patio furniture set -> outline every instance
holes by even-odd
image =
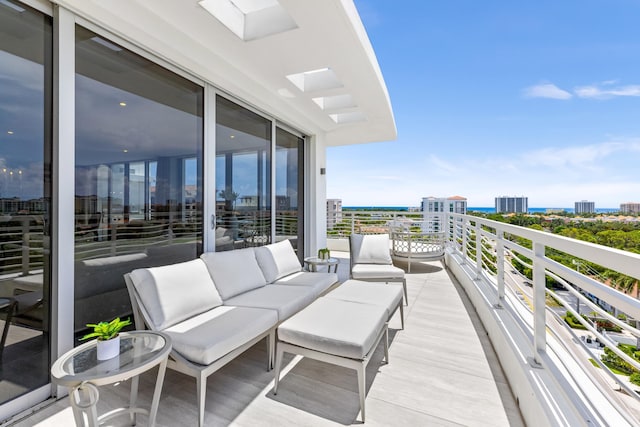
[[[297,354],[357,370],[361,420],[365,420],[365,369],[380,341],[384,342],[385,360],[388,364],[388,322],[399,308],[404,329],[403,296],[406,304],[406,283],[403,270],[395,268],[390,261],[388,235],[354,235],[351,239],[351,279],[340,285],[336,272],[304,271],[289,241],[223,252],[205,253],[198,259],[165,266],[137,269],[124,276],[132,303],[136,329],[149,329],[165,336],[172,346],[168,358],[168,367],[196,378],[199,426],[204,425],[206,383],[209,376],[262,339],[267,341],[267,370],[275,369],[274,395],[278,390],[284,352]],[[403,287],[378,283],[370,282],[401,282]]]

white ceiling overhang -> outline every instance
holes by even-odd
[[[83,18],[146,50],[287,123],[309,134],[324,133],[327,145],[342,145],[396,139],[396,128],[389,96],[373,50],[352,0],[108,0],[53,0]],[[209,11],[221,6],[223,14],[217,18]],[[231,17],[231,21],[223,23],[225,16]]]

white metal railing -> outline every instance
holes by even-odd
[[[480,280],[494,287],[494,307],[499,310],[505,302],[505,294],[516,284],[507,282],[505,278],[505,263],[510,269],[514,262],[532,271],[531,305],[527,307],[533,315],[532,347],[534,351],[534,359],[531,363],[540,365],[540,358],[547,350],[547,330],[553,330],[555,323],[547,321],[546,296],[551,295],[587,329],[601,343],[634,368],[640,372],[640,363],[625,353],[599,328],[589,320],[585,319],[565,300],[554,291],[546,287],[547,278],[551,278],[591,310],[599,319],[603,319],[620,328],[637,339],[640,339],[640,330],[615,316],[618,311],[623,312],[630,319],[640,320],[640,301],[609,286],[598,276],[584,274],[576,270],[576,265],[589,262],[640,280],[640,255],[544,232],[467,215],[449,214],[447,218],[447,250],[456,255],[461,265],[466,265],[475,276],[474,280]],[[637,400],[639,395],[617,376],[610,374],[611,379]],[[613,307],[614,313],[610,313],[605,308]],[[601,305],[594,303],[591,298],[596,298]],[[572,259],[576,262],[566,263],[566,259]],[[602,361],[596,362],[604,368]],[[557,259],[564,260],[564,264]]]

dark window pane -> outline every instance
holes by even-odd
[[[129,314],[131,310],[123,276],[135,268],[168,264],[196,258],[200,252],[203,226],[202,219],[203,88],[81,27],[76,28],[76,140],[75,329],[79,333],[87,324]]]
[[[303,234],[303,175],[302,166],[304,162],[304,139],[290,133],[278,127],[276,133],[276,152],[275,157],[276,179],[276,240],[280,241],[286,239],[290,240],[294,248],[304,248],[302,240]],[[302,257],[302,249],[297,252]]]
[[[50,217],[51,89],[52,22],[50,18],[17,2],[5,1],[0,4],[0,312],[2,337],[0,343],[0,404],[49,383],[50,267]]]

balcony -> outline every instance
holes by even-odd
[[[397,316],[391,322],[390,364],[383,365],[381,347],[367,370],[367,425],[567,425],[638,425],[638,405],[632,386],[624,379],[592,365],[593,351],[545,305],[546,294],[552,295],[565,310],[576,311],[564,295],[570,294],[603,318],[621,327],[630,338],[640,336],[640,332],[600,307],[607,305],[625,313],[629,318],[640,319],[640,302],[553,259],[551,252],[563,253],[579,262],[592,262],[635,278],[640,278],[640,259],[638,255],[523,228],[453,213],[446,220],[446,250],[441,260],[415,260],[408,278],[409,303],[404,331]],[[272,395],[273,373],[264,370],[265,348],[261,342],[211,377],[207,388],[206,425],[313,425],[358,424],[358,394],[354,372],[312,360],[288,357],[279,395]],[[194,380],[168,370],[158,413],[158,425],[185,425],[197,419]],[[69,425],[73,416],[65,398],[20,421],[16,425]],[[103,413],[127,400],[127,383],[113,388],[102,388],[99,409]],[[620,353],[611,337],[584,320],[587,332],[605,346]],[[150,403],[155,372],[142,376],[141,404]],[[530,288],[522,277],[510,271],[514,257],[533,271]],[[342,282],[348,278],[348,253],[333,250],[332,255],[340,257],[339,275]],[[567,290],[546,289],[545,278],[550,277]],[[330,234],[329,247],[340,247],[342,235]],[[375,221],[389,222],[381,212]],[[637,362],[621,357],[639,370]],[[408,267],[406,261],[399,261],[399,266]]]

